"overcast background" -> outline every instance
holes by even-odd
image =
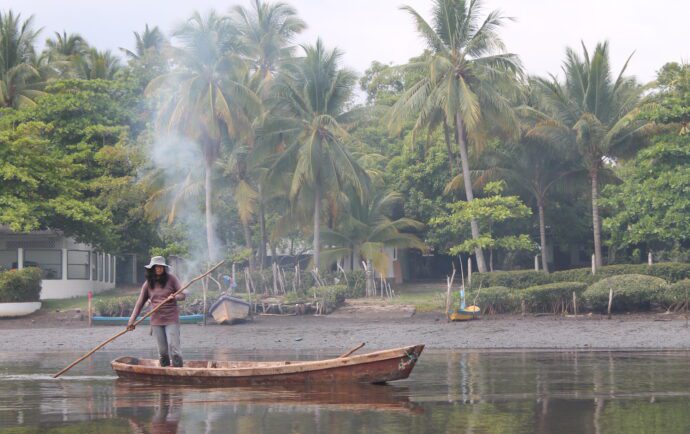
[[[690,2],[683,0],[658,0],[654,1],[630,0],[484,0],[486,12],[496,8],[517,19],[500,31],[509,51],[519,54],[529,74],[559,73],[565,46],[579,47],[582,39],[591,51],[597,41],[609,40],[614,72],[618,72],[627,57],[635,50],[628,72],[642,81],[654,80],[655,72],[666,62],[690,60],[690,26],[687,22],[690,12]],[[309,27],[297,41],[313,43],[319,35],[329,47],[337,46],[345,52],[344,64],[361,74],[373,60],[399,64],[420,53],[424,47],[416,33],[410,15],[398,9],[401,4],[411,5],[429,21],[430,2],[425,0],[290,0]],[[119,53],[118,47],[132,48],[134,43],[133,31],[142,31],[145,24],[157,25],[168,35],[175,24],[188,18],[193,10],[205,12],[212,8],[225,13],[235,4],[249,5],[249,1],[185,0],[1,0],[0,10],[20,12],[24,17],[35,14],[35,26],[44,28],[40,38],[41,44],[56,31],[64,30],[81,34],[93,46]]]

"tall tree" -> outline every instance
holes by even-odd
[[[120,69],[120,62],[118,58],[114,56],[110,50],[100,51],[95,48],[91,48],[84,54],[76,59],[76,73],[79,78],[90,80],[98,79],[111,80],[115,79],[115,75]]]
[[[212,181],[214,165],[218,158],[223,141],[240,140],[251,140],[251,130],[246,108],[257,110],[260,102],[253,92],[236,79],[245,66],[237,54],[237,35],[227,19],[211,11],[205,18],[197,12],[185,23],[177,28],[173,36],[180,41],[181,46],[173,48],[173,60],[176,66],[175,70],[153,79],[147,88],[147,94],[157,93],[162,99],[158,122],[159,126],[167,132],[180,134],[198,144],[203,155],[205,171],[204,180],[205,198],[206,234],[209,258],[214,258],[218,253],[214,242],[213,191]]]
[[[430,24],[417,11],[407,5],[401,8],[412,15],[419,33],[427,44],[430,52],[424,61],[411,64],[411,68],[420,68],[426,71],[422,78],[408,89],[393,107],[391,114],[392,126],[409,117],[417,118],[415,128],[423,128],[433,124],[446,126],[446,136],[449,141],[448,126],[454,133],[454,139],[460,155],[460,172],[464,178],[466,201],[471,202],[474,198],[470,174],[468,144],[481,145],[489,128],[503,127],[507,132],[515,123],[509,95],[515,88],[516,79],[521,72],[521,65],[516,55],[505,52],[504,44],[496,32],[507,20],[497,11],[490,12],[482,22],[480,18],[482,0],[434,0]],[[475,250],[478,269],[483,272],[487,270],[482,249],[478,244]],[[471,220],[472,237],[476,242],[481,236],[479,226],[476,220]]]
[[[57,32],[54,33],[54,38],[48,38],[46,41],[46,49],[51,60],[72,60],[84,54],[88,48],[88,44],[84,38],[81,35],[73,33],[69,34],[65,31],[61,33]]]
[[[295,37],[306,28],[306,23],[298,17],[295,9],[288,4],[280,2],[272,3],[260,0],[252,0],[252,7],[248,9],[240,5],[236,6],[232,9],[234,22],[241,36],[243,44],[246,48],[246,55],[253,64],[253,68],[262,80],[269,79],[276,73],[278,68],[283,61],[290,58],[293,48],[292,43]]]
[[[35,105],[35,99],[43,94],[42,90],[43,84],[39,70],[35,66],[36,54],[34,45],[40,30],[33,30],[33,15],[23,21],[20,14],[14,14],[11,10],[5,13],[0,12],[0,107],[15,107]]]
[[[289,171],[291,175],[289,197],[294,206],[299,202],[311,197],[313,221],[313,255],[315,268],[320,267],[321,243],[321,222],[322,202],[328,192],[341,191],[347,186],[352,186],[359,196],[365,194],[368,176],[347,150],[347,142],[351,138],[341,124],[348,116],[347,108],[355,83],[355,74],[338,66],[342,54],[338,49],[327,50],[319,39],[315,45],[303,46],[305,55],[286,66],[285,73],[277,83],[277,102],[274,110],[275,118],[271,129],[284,138],[288,147],[273,165],[273,172],[277,175]]]
[[[133,51],[121,47],[120,49],[129,59],[139,60],[150,53],[160,53],[167,43],[167,41],[164,35],[156,25],[151,29],[147,23],[144,30],[141,34],[138,32],[133,32],[135,37],[135,50]]]
[[[244,51],[244,57],[250,62],[252,73],[250,86],[261,98],[266,110],[268,106],[268,101],[272,96],[272,88],[273,80],[283,62],[289,60],[294,49],[293,43],[294,37],[305,28],[306,24],[298,17],[295,9],[286,3],[272,3],[260,0],[254,0],[249,8],[239,5],[231,9],[231,19],[238,32]],[[254,212],[254,202],[258,202],[259,231],[261,240],[258,251],[259,263],[262,267],[265,261],[268,238],[266,227],[266,198],[272,192],[265,193],[265,177],[266,171],[259,168],[266,158],[270,158],[273,152],[253,147],[246,149],[246,156],[236,161],[244,161],[251,166],[251,170],[236,170],[235,173],[246,173],[244,187],[239,192],[245,203],[238,208]],[[255,121],[253,124],[256,130],[261,128],[261,122]],[[249,180],[256,188],[250,188]]]
[[[638,117],[638,103],[643,90],[632,77],[624,76],[630,57],[626,62],[616,78],[611,73],[608,44],[604,42],[597,45],[591,57],[583,43],[583,57],[568,47],[563,68],[565,82],[560,82],[554,75],[547,79],[539,79],[548,112],[535,134],[540,134],[550,140],[559,140],[577,151],[582,165],[588,174],[591,186],[592,221],[596,268],[603,266],[599,204],[599,189],[600,179],[607,167],[607,162],[623,156],[641,140],[649,123]]]

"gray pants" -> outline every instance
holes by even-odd
[[[153,334],[156,340],[159,354],[161,357],[166,356],[172,359],[173,356],[177,356],[181,357],[180,342],[180,324],[171,324],[169,325],[151,325]]]

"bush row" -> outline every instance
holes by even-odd
[[[471,288],[502,286],[515,289],[522,289],[535,286],[561,282],[581,282],[590,285],[606,278],[618,275],[633,274],[652,276],[661,278],[671,283],[690,278],[690,263],[659,263],[650,266],[645,264],[625,264],[605,266],[600,268],[595,275],[591,275],[591,268],[582,268],[560,271],[548,274],[541,271],[529,270],[505,271],[497,271],[489,273],[473,273]]]
[[[15,269],[0,273],[0,302],[10,303],[27,302],[36,302],[40,300],[41,284],[42,278],[41,271],[33,266],[19,270]]]
[[[648,275],[634,274],[610,276],[588,286],[581,282],[559,282],[542,285],[536,285],[523,289],[515,289],[504,286],[492,286],[487,288],[475,289],[468,292],[468,300],[475,301],[481,306],[484,312],[493,313],[521,312],[523,301],[526,309],[531,312],[544,312],[555,313],[573,311],[572,295],[576,294],[579,311],[586,309],[598,312],[606,312],[608,307],[609,290],[613,290],[612,307],[613,312],[650,310],[655,307],[676,310],[685,306],[687,296],[690,292],[690,279],[681,280],[669,285],[664,279]]]

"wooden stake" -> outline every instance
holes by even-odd
[[[685,285],[685,328],[688,328],[688,285]]]
[[[87,309],[88,321],[88,326],[91,327],[92,325],[92,295],[93,295],[92,291],[88,291],[88,305]]]
[[[175,297],[196,281],[201,279],[209,274],[225,262],[221,261],[203,274],[191,280],[179,290],[172,294],[165,300],[152,309],[135,322],[134,327],[140,323],[155,312],[166,303],[175,299]],[[102,347],[129,331],[126,327],[125,329],[103,342],[88,352],[65,368],[53,375],[53,378],[57,378],[65,372],[88,357]]]
[[[575,316],[577,316],[577,301],[576,294],[573,290],[573,311]]]
[[[450,320],[450,307],[451,291],[456,270],[453,262],[452,264],[452,274],[449,278],[447,275],[447,286],[446,303],[446,307],[445,309],[447,322],[451,321]]]
[[[613,293],[612,288],[609,288],[609,292],[608,311],[608,318],[610,321],[611,317],[611,313],[612,303]]]

